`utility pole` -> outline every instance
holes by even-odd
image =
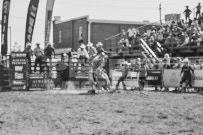
[[[161,8],[161,4],[160,2],[159,7],[160,19],[160,24],[162,25],[161,12],[162,6]]]

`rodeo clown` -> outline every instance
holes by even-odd
[[[103,67],[105,64],[105,60],[107,57],[104,52],[102,52],[96,56],[95,57],[92,61],[92,68],[89,75],[89,79],[92,85],[92,88],[91,93],[95,93],[95,91],[97,88],[102,90],[107,90],[105,91],[110,92],[110,81],[108,76],[105,72],[104,68]],[[102,80],[100,79],[105,80],[105,84],[104,86],[100,80]]]
[[[189,62],[188,58],[185,58],[183,61],[183,66],[181,70],[180,77],[182,75],[180,83],[180,87],[182,87],[182,83],[186,83],[186,87],[188,84],[191,89],[192,85],[192,75],[194,74],[194,70],[189,66]]]

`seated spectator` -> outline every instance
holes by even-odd
[[[182,61],[180,57],[177,57],[174,65],[172,68],[175,69],[180,69],[182,66]]]

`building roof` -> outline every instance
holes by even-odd
[[[83,16],[75,18],[70,19],[63,21],[56,21],[55,24],[58,24],[71,21],[74,20],[85,18],[87,18],[87,21],[93,23],[101,23],[116,24],[130,24],[134,25],[132,24],[143,25],[160,25],[160,23],[154,22],[144,21],[140,22],[136,21],[126,21],[114,20],[110,20],[96,19],[89,19],[89,17],[90,16],[86,15],[84,16]]]

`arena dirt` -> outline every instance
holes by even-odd
[[[167,135],[203,135],[203,94],[194,94],[188,93],[184,94],[157,92],[137,92],[125,92],[110,94],[84,95],[57,94],[52,94],[45,92],[8,92],[0,93],[0,135],[81,135],[89,134],[94,135],[100,134],[101,135]]]

